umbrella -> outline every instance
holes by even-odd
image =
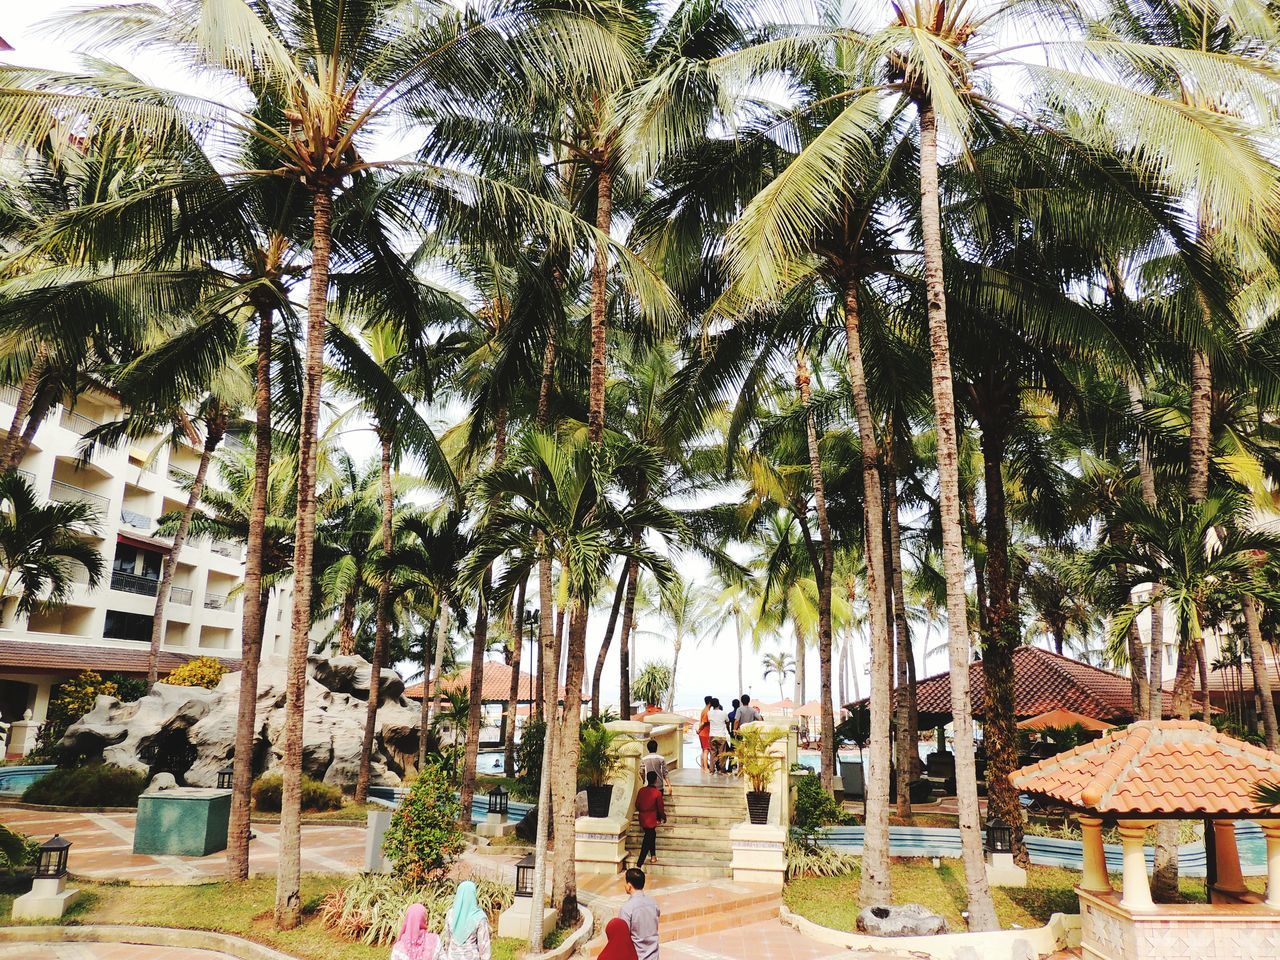
[[[1016,724],[1019,729],[1032,729],[1037,730],[1053,728],[1063,728],[1075,725],[1079,725],[1087,730],[1099,732],[1112,729],[1114,725],[1095,718],[1062,708],[1058,708],[1021,721]]]
[[[794,710],[794,715],[800,717],[817,717],[821,716],[821,704],[817,701],[811,701]]]
[[[791,699],[787,698],[774,703],[760,705],[759,709],[763,712],[768,713],[775,713],[788,714],[795,709],[795,704]]]

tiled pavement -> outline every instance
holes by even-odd
[[[199,883],[222,878],[225,868],[225,855],[220,853],[201,858],[166,856],[134,855],[132,849],[135,815],[131,813],[59,813],[0,807],[0,822],[42,841],[56,833],[72,842],[68,866],[73,875],[96,880],[114,880],[165,885]],[[303,872],[356,873],[363,864],[364,828],[360,825],[303,825],[302,866]],[[278,851],[278,825],[255,823],[252,828],[257,837],[250,843],[250,870],[252,874],[274,874]]]
[[[838,960],[918,960],[908,955],[876,951],[854,951],[809,939],[797,931],[775,920],[735,928],[663,944],[661,948],[662,960]]]
[[[0,945],[0,960],[233,960],[229,955],[213,951],[187,948],[111,943],[61,943],[57,944],[18,944]]]

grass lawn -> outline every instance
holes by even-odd
[[[317,911],[324,896],[346,879],[338,876],[305,876],[302,885],[304,921],[296,931],[277,932],[271,927],[276,883],[273,878],[254,878],[242,886],[222,883],[180,887],[139,887],[117,884],[76,883],[83,894],[62,922],[68,924],[120,924],[175,927],[223,932],[253,940],[304,960],[386,960],[390,947],[348,942],[321,924]],[[524,949],[522,940],[494,939],[493,960],[515,960]],[[0,891],[0,925],[9,925],[14,891]],[[18,893],[26,889],[26,884],[20,884]]]
[[[1054,912],[1077,913],[1078,905],[1073,887],[1080,877],[1078,871],[1033,865],[1028,871],[1028,885],[1024,888],[993,888],[996,911],[1003,928],[1042,926]],[[953,931],[966,929],[960,913],[966,908],[963,868],[958,859],[943,859],[936,869],[924,858],[894,861],[891,872],[895,903],[918,903],[944,917]],[[849,875],[833,878],[803,878],[789,882],[784,892],[784,902],[794,912],[818,924],[844,931],[856,931],[859,874],[855,871]],[[1185,900],[1204,902],[1204,881],[1196,877],[1182,880],[1182,892]],[[1260,892],[1265,888],[1265,877],[1245,878],[1250,889]],[[1119,876],[1113,878],[1113,884],[1119,890]]]

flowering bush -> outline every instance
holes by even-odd
[[[61,682],[53,688],[45,723],[41,726],[36,753],[39,757],[54,757],[55,749],[68,728],[92,709],[99,695],[116,696],[119,691],[115,683],[90,670],[86,670]]]
[[[417,885],[441,877],[466,846],[465,836],[459,825],[461,817],[460,802],[445,771],[436,764],[428,763],[419,773],[408,794],[397,807],[384,839],[384,852],[392,862],[395,873],[407,883]]]
[[[191,660],[172,671],[162,682],[172,685],[215,689],[226,672],[226,666],[218,659],[214,657],[203,656]]]

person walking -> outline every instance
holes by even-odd
[[[729,744],[728,718],[718,699],[713,699],[712,706],[708,713],[709,730],[711,742],[711,769],[713,773],[721,773],[721,759],[728,754]]]
[[[477,889],[473,881],[467,880],[459,884],[451,907],[446,917],[443,960],[491,960],[491,935],[487,917],[479,905]]]
[[[658,860],[656,854],[656,829],[659,823],[665,823],[666,818],[664,798],[662,792],[658,787],[658,774],[650,770],[646,775],[646,785],[638,791],[636,799],[636,811],[639,824],[643,832],[643,836],[637,866],[643,867],[647,856],[656,864]]]
[[[425,906],[419,903],[414,903],[409,906],[403,919],[399,935],[392,948],[390,960],[434,960],[439,944],[439,937],[427,929],[427,912]]]
[[[638,868],[629,868],[624,875],[624,888],[628,896],[619,911],[618,917],[627,924],[638,960],[657,960],[659,953],[659,936],[660,908],[656,901],[645,893],[646,876],[643,870]]]
[[[700,768],[706,772],[710,772],[711,751],[709,713],[713,698],[707,695],[704,699],[704,707],[701,713],[697,731],[701,749],[699,760]]]
[[[619,917],[610,920],[605,927],[606,944],[596,960],[639,960],[629,926],[626,921]]]
[[[658,742],[651,738],[647,743],[647,753],[640,762],[640,777],[643,785],[648,783],[647,777],[650,772],[656,773],[658,777],[658,785],[665,793],[670,783],[669,773],[666,761],[658,752]]]

